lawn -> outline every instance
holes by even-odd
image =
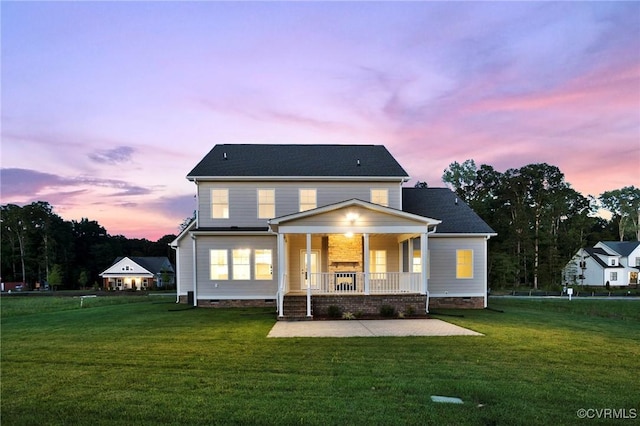
[[[275,321],[274,311],[262,309],[189,309],[163,297],[131,298],[114,302],[107,298],[86,299],[81,309],[78,299],[2,297],[1,418],[3,425],[83,424],[98,425],[168,424],[185,425],[237,424],[386,425],[393,424],[484,425],[611,423],[613,417],[592,410],[613,409],[616,415],[640,416],[640,384],[637,371],[640,360],[640,300],[524,300],[491,298],[490,306],[496,310],[470,311],[439,311],[439,318],[486,334],[482,337],[265,338]],[[430,395],[461,397],[465,404],[432,403]],[[586,408],[594,419],[580,420],[576,412]]]

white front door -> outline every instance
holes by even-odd
[[[319,267],[319,251],[315,250],[311,250],[310,255],[311,253],[311,264],[310,268],[307,268],[307,250],[300,250],[300,269],[301,273],[300,278],[300,286],[301,290],[306,290],[310,283],[314,288],[319,278],[318,275],[313,275],[320,272]],[[311,273],[311,276],[308,276],[307,272]]]

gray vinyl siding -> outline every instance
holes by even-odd
[[[198,282],[197,299],[268,299],[275,298],[277,290],[278,265],[277,240],[275,236],[268,235],[264,236],[197,236],[197,275]],[[232,276],[232,249],[251,249],[251,280],[234,280]],[[210,249],[224,249],[228,251],[229,280],[210,280]],[[255,268],[255,249],[272,249],[272,267],[273,272],[271,280],[254,280]]]
[[[177,289],[178,295],[187,295],[187,292],[193,290],[193,250],[191,238],[187,235],[180,240],[178,244],[178,248],[176,252],[177,260],[177,274],[176,278],[177,282]]]
[[[328,182],[313,181],[308,182],[248,181],[246,182],[198,182],[198,197],[199,227],[222,227],[235,226],[244,227],[267,226],[267,219],[258,219],[257,194],[257,189],[274,189],[276,202],[276,217],[299,212],[299,189],[317,189],[317,208],[355,198],[365,201],[370,201],[371,196],[370,189],[388,189],[388,195],[389,207],[401,209],[401,184],[397,182],[350,182],[346,181]],[[211,219],[211,190],[215,189],[229,189],[229,219]]]
[[[481,296],[486,295],[485,241],[483,237],[476,238],[470,237],[466,238],[446,237],[430,237],[428,241],[428,249],[430,253],[430,276],[428,284],[430,296],[458,296],[462,297]],[[473,249],[473,279],[456,279],[456,251],[461,249]]]

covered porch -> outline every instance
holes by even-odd
[[[313,318],[314,306],[331,300],[357,308],[356,304],[367,305],[374,301],[384,302],[386,296],[421,296],[422,308],[426,311],[428,304],[428,280],[427,271],[428,235],[435,230],[438,220],[417,216],[386,207],[358,200],[350,201],[274,219],[270,222],[271,230],[277,233],[278,243],[278,314],[280,318],[292,317],[291,311],[299,312],[304,303],[304,317]],[[420,241],[420,250],[413,251],[413,241],[417,237]]]

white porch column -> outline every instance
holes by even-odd
[[[370,265],[369,234],[364,233],[363,236],[363,248],[364,254],[363,258],[364,260],[363,264],[364,280],[364,294],[369,296],[370,292]]]
[[[428,235],[426,232],[421,234],[421,240],[420,238],[421,248],[421,275],[422,289],[421,294],[428,294],[428,277],[427,270],[428,264],[427,266],[428,250]]]
[[[191,234],[192,242],[192,253],[193,257],[192,261],[193,271],[193,296],[194,294],[193,306],[197,308],[197,296],[198,298],[197,289],[197,251],[196,236]]]
[[[278,267],[278,313],[279,317],[283,317],[283,306],[284,296],[285,264],[285,260],[286,252],[285,254],[284,234],[277,234],[277,245]]]
[[[311,273],[310,268],[311,270],[311,234],[307,233],[306,236],[306,275],[305,279],[307,287],[307,317],[311,317]]]

